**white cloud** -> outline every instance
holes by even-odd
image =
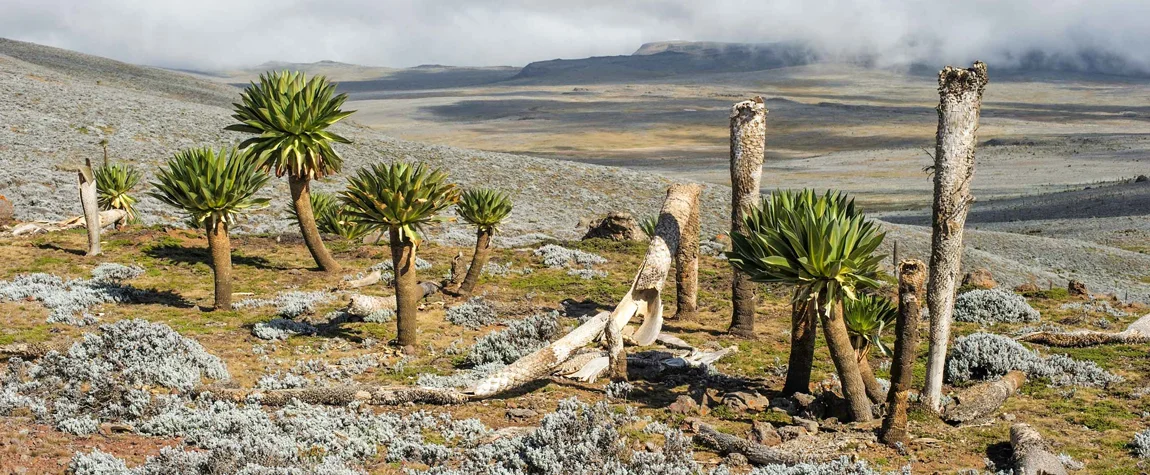
[[[976,58],[992,61],[1012,61],[1032,51],[1075,57],[1082,50],[1108,53],[1143,70],[1150,71],[1150,2],[1143,0],[825,0],[758,0],[753,2],[729,0],[556,1],[552,0],[178,0],[0,0],[0,36],[37,42],[138,63],[206,69],[253,65],[269,60],[302,61],[332,60],[384,66],[410,66],[427,63],[462,65],[522,65],[535,60],[630,53],[643,42],[672,39],[744,42],[805,41],[833,54],[874,54],[880,62],[966,63]]]

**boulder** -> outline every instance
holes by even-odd
[[[668,411],[674,414],[691,415],[698,412],[699,406],[691,397],[685,395],[681,395],[671,404],[667,407]]]
[[[14,205],[4,196],[0,194],[0,226],[5,226],[15,224],[14,215]]]
[[[731,409],[737,412],[757,412],[765,410],[770,407],[770,399],[755,392],[741,391],[727,392],[723,397],[722,403]]]
[[[1014,288],[1014,291],[1019,293],[1036,292],[1041,290],[1035,283],[1031,282],[1027,282],[1019,285]]]
[[[771,423],[764,421],[752,420],[751,434],[750,439],[754,442],[766,446],[775,446],[782,443],[782,438]]]
[[[1069,280],[1067,289],[1070,296],[1083,296],[1088,297],[1089,295],[1088,289],[1085,283],[1075,280]]]
[[[963,277],[961,284],[963,286],[968,286],[980,289],[989,289],[997,287],[999,285],[995,280],[989,269],[981,268],[974,271],[966,273]]]
[[[1141,183],[1150,182],[1150,178],[1146,175],[1138,175],[1135,180],[1135,183]]]
[[[791,425],[793,426],[786,426],[782,427],[777,430],[778,434],[784,442],[796,439],[807,434],[807,432],[804,427]]]
[[[611,212],[607,216],[600,220],[591,223],[582,239],[602,238],[614,241],[646,241],[648,238],[638,223],[629,213],[621,212]]]

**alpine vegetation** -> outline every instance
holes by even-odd
[[[610,473],[620,475],[695,475],[702,472],[694,461],[691,440],[680,431],[673,429],[665,432],[663,446],[655,452],[635,451],[630,448],[633,442],[623,429],[640,421],[631,410],[620,413],[604,401],[591,405],[572,398],[560,401],[556,411],[545,416],[537,429],[521,437],[501,438],[462,452],[458,465],[433,467],[425,473],[429,475],[467,475],[481,473],[508,475],[538,474],[543,475]]]
[[[467,301],[458,305],[449,308],[446,313],[446,319],[451,323],[469,328],[474,329],[493,324],[498,321],[495,311],[490,304],[486,302],[480,297],[473,297]]]
[[[1094,300],[1086,302],[1074,302],[1063,304],[1059,308],[1063,310],[1076,310],[1080,311],[1084,314],[1097,313],[1102,313],[1115,318],[1122,318],[1128,316],[1129,312],[1124,311],[1114,307],[1108,301],[1102,300]]]
[[[955,321],[977,323],[984,325],[990,325],[996,323],[1026,323],[1039,321],[1040,316],[1039,312],[1031,307],[1023,296],[995,288],[974,290],[959,295],[955,301],[954,308],[954,317]]]
[[[504,368],[505,364],[498,362],[480,364],[473,368],[460,370],[450,375],[440,375],[429,373],[423,373],[418,377],[417,384],[422,387],[442,389],[447,389],[451,388],[458,389],[470,388],[486,377]]]
[[[267,306],[275,306],[280,317],[291,319],[302,315],[314,313],[317,305],[330,302],[336,297],[334,293],[322,291],[304,292],[298,291],[280,292],[272,299],[247,299],[237,302],[232,307],[236,309],[256,308]]]
[[[847,456],[832,461],[816,463],[802,463],[791,466],[774,464],[757,467],[747,475],[886,475],[886,473],[871,468],[865,460],[851,461]],[[710,475],[729,474],[725,467],[721,467],[717,470]],[[909,466],[898,472],[890,473],[910,475]]]
[[[559,336],[560,328],[557,311],[552,311],[548,313],[542,313],[519,320],[510,322],[506,329],[494,331],[478,339],[466,358],[467,363],[477,366],[487,363],[498,362],[508,364],[549,344],[551,340]]]
[[[96,323],[96,318],[88,313],[88,309],[94,306],[107,303],[125,303],[133,301],[139,294],[139,290],[127,285],[120,284],[121,280],[133,278],[143,273],[143,268],[136,266],[129,267],[118,264],[105,263],[93,269],[93,279],[78,279],[67,281],[57,276],[43,273],[26,274],[17,276],[10,281],[0,281],[0,300],[15,301],[29,299],[40,301],[45,307],[52,310],[46,322],[83,326]]]
[[[551,268],[591,269],[593,265],[603,264],[608,261],[600,256],[595,254],[573,249],[566,248],[555,244],[548,244],[537,249],[533,252],[535,256],[541,257],[545,266]]]
[[[1131,443],[1131,447],[1135,456],[1144,459],[1150,459],[1150,428],[1135,435]]]
[[[981,380],[998,378],[1013,370],[1021,371],[1034,378],[1048,378],[1055,386],[1105,387],[1113,383],[1122,382],[1123,378],[1108,372],[1092,362],[1075,360],[1065,355],[1057,354],[1044,357],[1008,337],[986,333],[975,333],[957,339],[947,361],[946,374],[949,381],[959,383],[974,380]]]
[[[73,344],[66,353],[50,351],[35,364],[14,359],[9,362],[8,373],[0,385],[0,415],[7,415],[17,408],[27,408],[42,422],[56,424],[59,429],[76,433],[86,432],[95,423],[84,419],[132,421],[150,414],[166,405],[164,397],[154,397],[147,387],[186,391],[200,384],[203,378],[226,380],[230,376],[222,360],[208,353],[197,341],[183,337],[166,325],[139,320],[123,320],[110,324],[101,325],[95,333],[85,334],[82,340]]]
[[[276,318],[267,322],[256,323],[252,329],[252,334],[257,337],[264,340],[285,340],[291,336],[304,335],[315,335],[319,330],[314,326],[307,323],[290,320],[282,318]]]
[[[136,265],[127,266],[116,263],[102,263],[92,270],[92,280],[104,282],[119,282],[136,278],[144,274],[145,270],[142,266]]]

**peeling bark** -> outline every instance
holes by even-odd
[[[208,221],[207,228],[208,245],[212,260],[212,267],[214,278],[214,308],[218,310],[231,310],[232,288],[232,270],[230,241],[226,222],[212,222]]]
[[[760,195],[762,167],[765,155],[766,120],[767,110],[761,97],[737,103],[732,108],[730,116],[730,164],[732,188],[731,232],[747,233],[743,222],[747,210],[756,204]],[[732,294],[733,314],[729,331],[734,334],[747,337],[754,336],[754,316],[756,304],[755,285],[746,274],[733,269]]]
[[[945,409],[942,413],[942,418],[946,421],[953,424],[960,424],[983,418],[991,414],[1001,407],[1014,392],[1026,382],[1026,375],[1019,371],[1011,371],[998,380],[981,383],[961,391],[954,397],[955,403]]]
[[[738,453],[744,455],[749,462],[758,465],[780,464],[787,465],[794,465],[805,462],[811,462],[811,458],[755,443],[736,436],[720,432],[700,421],[697,425],[697,434],[693,437],[696,443],[712,448],[723,454]]]
[[[931,248],[927,300],[931,319],[930,346],[926,380],[923,396],[929,408],[935,411],[940,409],[941,389],[954,303],[956,282],[959,275],[963,245],[963,231],[969,208],[974,199],[970,191],[975,162],[975,146],[983,91],[988,81],[986,64],[976,61],[971,69],[944,68],[939,74],[940,103],[937,109],[939,119],[937,131],[934,170],[934,193]]]
[[[1014,473],[1018,475],[1066,475],[1068,471],[1057,455],[1051,452],[1039,433],[1029,425],[1025,423],[1016,423],[1011,427],[1010,432],[1011,445],[1013,450]]]
[[[870,421],[873,417],[871,402],[867,395],[866,387],[860,370],[856,353],[850,341],[849,334],[842,317],[841,304],[834,308],[825,308],[822,304],[818,304],[818,311],[829,350],[841,382],[843,395],[847,402],[850,415],[853,421],[860,422]]]
[[[1069,332],[1036,332],[1021,336],[1017,340],[1032,343],[1036,343],[1054,347],[1085,347],[1109,344],[1136,344],[1150,342],[1150,313],[1134,322],[1121,332],[1102,332],[1085,330]]]
[[[631,287],[612,312],[599,314],[558,340],[516,361],[477,384],[473,391],[476,397],[490,397],[538,379],[547,377],[578,349],[587,345],[604,332],[608,321],[614,322],[619,329],[636,316],[644,317],[643,323],[630,337],[637,344],[643,346],[653,343],[657,338],[662,326],[662,312],[661,293],[693,204],[703,188],[699,184],[675,184],[669,188],[644,260],[641,264]]]
[[[192,390],[193,397],[204,395],[212,399],[239,402],[257,398],[262,405],[283,406],[294,400],[312,404],[343,406],[357,401],[373,405],[386,406],[393,406],[411,403],[445,405],[466,403],[469,396],[454,390],[425,388],[411,386],[379,387],[357,385],[349,386],[317,387],[273,390],[203,387]]]
[[[888,393],[887,406],[887,413],[880,432],[880,440],[889,445],[909,443],[908,426],[909,392],[913,383],[913,368],[917,353],[919,334],[919,324],[925,277],[925,264],[915,258],[898,263],[899,288],[898,317],[895,330],[896,336],[891,373],[891,387]]]

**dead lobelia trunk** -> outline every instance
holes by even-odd
[[[765,154],[765,142],[767,110],[761,96],[754,99],[737,103],[733,106],[730,117],[730,166],[732,187],[731,232],[747,233],[743,221],[748,208],[755,206],[760,196],[762,166]],[[729,331],[734,334],[749,337],[754,336],[754,316],[756,304],[755,285],[746,274],[733,269],[732,296],[732,321]]]
[[[934,170],[934,193],[931,248],[927,300],[931,320],[930,333],[930,346],[926,380],[923,396],[929,408],[939,411],[945,360],[950,334],[956,283],[959,275],[963,248],[963,230],[969,208],[974,199],[970,191],[975,162],[975,145],[983,91],[988,81],[986,65],[977,61],[971,69],[944,68],[939,74],[940,103],[937,109],[939,119],[937,131]]]
[[[924,291],[925,271],[925,264],[915,258],[898,263],[899,294],[898,307],[899,312],[895,328],[896,335],[891,372],[891,384],[887,400],[887,411],[880,433],[880,439],[885,443],[892,446],[899,443],[905,445],[909,443],[908,424],[909,395],[913,379],[913,367],[917,354],[919,320],[921,313],[921,302]]]
[[[1068,471],[1058,456],[1051,452],[1039,433],[1028,424],[1024,423],[1015,423],[1010,430],[1011,447],[1013,451],[1014,473],[1020,475],[1067,475]]]
[[[206,222],[206,229],[210,254],[211,254],[214,279],[214,308],[218,310],[231,310],[232,288],[232,273],[230,241],[227,222],[210,218]]]
[[[81,203],[88,235],[88,247],[87,256],[95,256],[101,254],[100,235],[101,230],[97,197],[97,186],[91,166],[90,160],[86,160],[84,166],[78,168],[78,179]]]
[[[1000,408],[1011,395],[1026,382],[1026,375],[1019,371],[1011,371],[998,380],[980,383],[960,391],[954,397],[955,402],[942,410],[942,418],[946,421],[953,424],[961,424],[985,418]]]
[[[550,375],[556,367],[565,362],[575,351],[587,345],[604,333],[608,322],[615,322],[616,328],[622,328],[636,315],[644,318],[642,325],[632,333],[630,338],[638,345],[649,345],[657,339],[662,325],[662,290],[694,203],[702,189],[700,184],[675,184],[670,187],[647,251],[631,287],[612,312],[597,315],[549,345],[523,357],[479,382],[470,392],[477,398],[490,397]],[[622,351],[618,351],[612,358],[623,358]]]
[[[492,237],[492,230],[480,227],[477,233],[477,239],[475,249],[471,263],[460,289],[461,294],[466,295],[470,295],[477,284],[484,266],[488,262],[490,255],[490,244]]]
[[[800,290],[796,289],[793,296],[792,305],[792,319],[791,342],[786,379],[783,390],[783,395],[788,396],[798,393],[810,393],[810,380],[813,363],[817,333],[817,323],[818,319],[815,306],[811,300],[798,300]]]
[[[297,177],[289,174],[289,186],[301,233],[308,249],[314,260],[323,272],[337,272],[341,270],[341,266],[334,259],[324,244],[318,230],[310,199],[310,180],[305,177]]]
[[[415,246],[409,234],[401,236],[398,228],[393,227],[389,230],[390,244],[395,274],[394,285],[396,301],[397,339],[399,346],[413,346],[417,344],[418,314],[418,304],[423,295],[422,290],[418,283],[415,266]]]
[[[829,309],[823,302],[817,302],[822,297],[815,297],[818,305],[818,311],[829,350],[840,379],[843,395],[847,402],[849,414],[853,420],[859,422],[868,421],[873,418],[871,401],[868,397],[864,380],[861,374],[856,353],[851,343],[848,331],[842,316],[841,304]]]
[[[676,319],[693,319],[697,314],[698,277],[700,220],[699,199],[696,194],[695,202],[690,205],[692,210],[680,238],[680,244],[675,255],[676,277]]]
[[[467,268],[464,262],[464,254],[460,250],[452,260],[451,263],[448,281],[445,284],[443,290],[449,294],[457,294],[465,278]]]
[[[1103,332],[1087,330],[1064,332],[1044,331],[1029,333],[1016,339],[1020,341],[1035,343],[1056,347],[1085,347],[1110,344],[1136,344],[1150,342],[1150,313],[1130,324],[1123,332]]]

